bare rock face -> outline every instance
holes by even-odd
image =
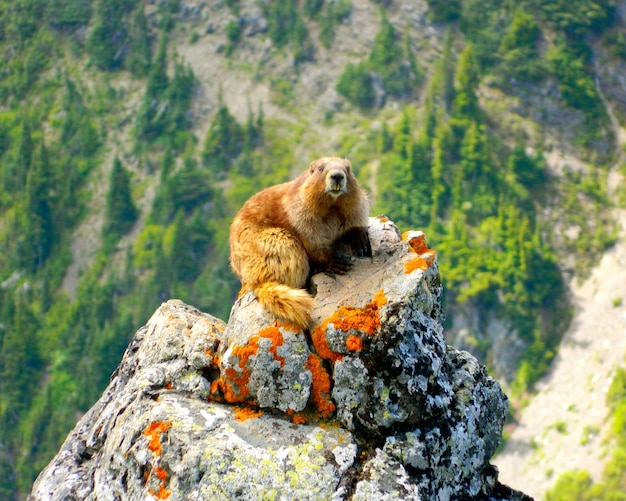
[[[80,421],[34,484],[29,500],[107,500],[130,499],[211,500],[249,499],[312,500],[521,500],[530,498],[497,482],[497,469],[488,462],[498,446],[508,406],[507,396],[471,355],[445,345],[442,326],[441,289],[435,253],[427,247],[423,232],[400,234],[394,224],[382,217],[369,220],[374,259],[358,259],[352,271],[344,276],[315,275],[311,284],[317,296],[310,333],[268,316],[250,292],[235,302],[228,324],[175,300],[163,304],[144,327],[138,330],[103,396]]]

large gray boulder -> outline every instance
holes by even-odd
[[[440,283],[435,252],[427,248],[424,233],[411,231],[401,236],[393,223],[382,217],[369,220],[374,258],[356,260],[353,271],[343,276],[315,275],[311,285],[317,296],[310,333],[268,316],[250,292],[236,301],[227,324],[177,300],[163,304],[144,327],[138,330],[103,396],[78,423],[56,456],[35,481],[29,500],[97,500],[144,499],[193,500],[267,499],[286,500],[521,500],[530,498],[498,483],[496,468],[488,463],[499,444],[508,405],[507,396],[470,354],[447,347],[443,337]]]

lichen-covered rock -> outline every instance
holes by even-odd
[[[394,224],[382,216],[369,222],[374,258],[357,260],[351,273],[336,278],[318,274],[311,280],[317,299],[310,333],[270,317],[249,293],[235,303],[228,325],[176,300],[164,304],[136,334],[103,396],[81,420],[33,486],[29,500],[70,499],[171,499],[384,500],[529,499],[497,482],[497,470],[488,462],[498,446],[508,404],[505,394],[470,354],[446,347],[443,336],[440,282],[435,255],[419,231],[400,235]]]

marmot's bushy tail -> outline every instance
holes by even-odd
[[[269,312],[277,317],[290,321],[304,328],[308,328],[310,321],[310,312],[313,306],[313,299],[309,293],[302,289],[293,288],[286,285],[275,282],[265,282],[258,287],[254,291],[260,303]]]

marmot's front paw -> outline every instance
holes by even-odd
[[[335,254],[331,263],[325,269],[326,273],[333,275],[342,275],[348,272],[353,267],[353,263],[349,256],[343,255],[339,255]]]
[[[340,238],[341,242],[350,246],[354,253],[358,257],[372,257],[372,249],[368,233],[366,228],[353,228]]]

